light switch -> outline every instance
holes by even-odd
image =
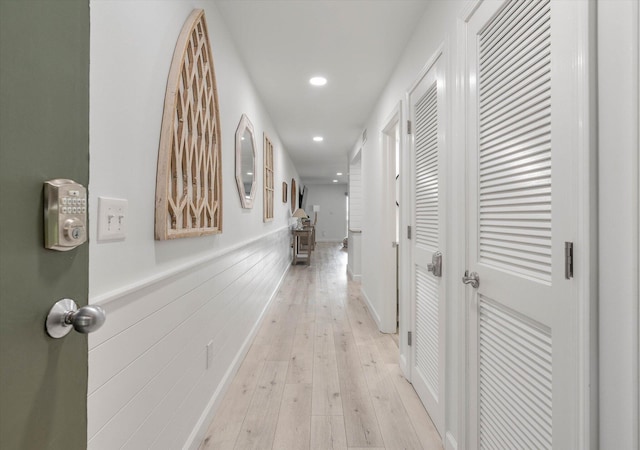
[[[126,231],[128,204],[128,200],[104,197],[98,197],[98,232],[97,237],[99,241],[122,240],[126,238]]]

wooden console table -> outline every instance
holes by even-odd
[[[313,230],[312,226],[307,228],[299,229],[294,229],[292,232],[294,238],[293,241],[293,257],[292,264],[296,264],[300,261],[305,261],[307,265],[310,265],[311,255],[313,248],[311,244]],[[303,241],[305,241],[303,245]]]

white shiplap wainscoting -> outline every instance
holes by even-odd
[[[89,337],[88,419],[88,448],[94,450],[121,448],[132,449],[177,449],[197,446],[222,396],[248,349],[266,308],[275,294],[290,265],[289,229],[283,228],[275,232],[226,251],[207,260],[195,263],[96,300],[107,311],[108,319],[103,328]]]

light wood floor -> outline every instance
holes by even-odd
[[[200,449],[264,449],[287,450],[318,449],[442,449],[441,441],[430,419],[412,387],[401,375],[398,364],[398,348],[392,337],[379,332],[360,296],[360,284],[346,280],[347,253],[337,244],[318,244],[310,266],[300,265],[291,268],[274,300],[248,353],[224,398],[209,428]]]

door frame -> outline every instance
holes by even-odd
[[[635,286],[636,295],[635,316],[635,348],[633,352],[635,360],[635,406],[633,422],[635,425],[634,435],[636,447],[640,446],[640,335],[640,226],[640,155],[640,129],[636,129],[635,142],[637,148],[635,174],[636,181],[635,204],[636,214],[635,233],[637,237],[635,252],[635,261],[637,276]],[[636,88],[635,106],[636,110],[636,120],[640,121],[640,10],[640,5],[635,2],[635,18],[634,31],[636,35],[636,57],[635,66]]]
[[[597,311],[598,249],[597,230],[597,130],[595,32],[595,3],[588,0],[578,0],[572,3],[577,11],[571,26],[573,30],[566,32],[577,35],[574,66],[584,70],[573,70],[574,89],[567,93],[568,100],[574,108],[578,131],[574,137],[575,147],[587,150],[576,154],[577,165],[575,173],[569,175],[576,179],[574,196],[576,201],[578,230],[575,237],[574,274],[579,299],[584,299],[576,306],[578,330],[578,370],[575,376],[578,383],[579,398],[576,407],[578,413],[577,448],[584,449],[598,448],[598,404]],[[460,347],[464,356],[465,376],[461,378],[460,404],[465,412],[461,418],[460,441],[464,443],[463,448],[470,448],[468,431],[473,419],[468,408],[470,379],[469,352],[467,327],[470,319],[467,306],[473,293],[463,294],[464,304],[460,319],[464,331],[460,341]],[[457,78],[460,82],[462,112],[466,111],[469,101],[466,76],[467,72],[467,48],[466,44],[468,23],[483,0],[470,0],[459,17],[457,31],[457,51],[458,57]],[[462,157],[457,160],[464,165],[459,170],[466,174],[468,168],[467,157],[468,152],[466,136],[467,122],[465,112],[459,120],[465,131],[465,140],[461,147]],[[457,240],[467,246],[467,230],[463,227],[463,235],[459,235]],[[465,214],[468,210],[467,186],[465,186],[464,198]],[[468,255],[465,250],[464,266],[469,267]]]
[[[383,227],[383,233],[385,241],[381,243],[384,248],[390,247],[395,240],[395,219],[396,215],[395,206],[396,195],[395,170],[395,157],[396,153],[395,142],[390,141],[397,131],[398,146],[397,151],[401,157],[403,149],[402,128],[402,102],[399,101],[383,123],[385,124],[380,134],[382,146],[382,159],[383,163],[382,172],[383,188],[384,194],[382,199],[382,216],[385,220]],[[391,302],[389,297],[390,289],[382,294],[383,302],[379,326],[382,333],[396,333],[396,321],[402,323],[402,312],[396,313],[396,302]],[[382,271],[385,275],[384,286],[395,286],[396,290],[400,288],[399,283],[396,279],[396,272],[399,268],[399,254],[395,259],[395,265],[392,258],[384,258],[382,262]],[[394,289],[393,298],[397,295]],[[397,332],[400,333],[400,325]],[[401,311],[404,306],[400,305]]]

